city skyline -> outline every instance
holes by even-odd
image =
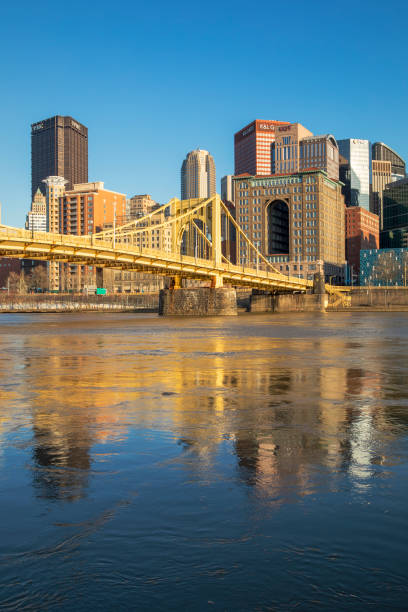
[[[296,122],[306,125],[314,134],[332,133],[338,139],[353,137],[385,142],[406,159],[408,154],[404,131],[404,102],[407,86],[393,60],[396,53],[406,54],[402,25],[405,19],[389,22],[389,7],[375,7],[364,2],[356,11],[365,20],[339,20],[338,11],[319,2],[312,7],[295,2],[296,22],[291,24],[291,45],[284,28],[274,28],[274,45],[280,56],[271,75],[268,37],[259,37],[259,30],[267,22],[278,24],[288,19],[285,8],[261,3],[257,12],[242,19],[240,7],[212,5],[204,17],[198,6],[188,11],[183,3],[174,11],[163,4],[160,24],[152,7],[139,8],[124,4],[119,9],[103,2],[97,16],[91,6],[81,7],[81,20],[76,19],[75,6],[69,15],[47,2],[41,7],[53,14],[53,27],[46,37],[38,36],[38,9],[25,2],[18,6],[6,6],[3,16],[6,32],[0,44],[3,51],[10,59],[2,69],[3,82],[8,83],[2,102],[3,114],[12,119],[4,122],[0,154],[1,172],[0,193],[4,223],[21,226],[30,203],[30,159],[29,126],[42,118],[57,114],[74,116],[89,128],[89,181],[103,180],[109,188],[129,194],[150,192],[156,201],[166,201],[179,193],[179,166],[186,153],[199,146],[212,152],[219,177],[233,172],[233,134],[256,117]],[[194,57],[185,53],[196,42],[211,48],[204,67],[197,72]],[[392,35],[393,47],[376,51],[371,39],[375,27],[380,27],[384,38]],[[378,80],[378,69],[387,66],[387,78],[393,80],[393,96],[386,87],[376,87],[374,96],[367,94]],[[67,74],[75,74],[75,86],[67,85],[56,77],[62,60]],[[251,72],[251,86],[237,86],[236,74],[245,69]],[[102,33],[107,22],[112,31],[108,46]],[[17,39],[21,44],[17,53],[10,54],[11,43]],[[217,35],[221,35],[222,51],[211,44]],[[90,40],[87,29],[91,21],[97,33]],[[135,22],[138,26],[137,44],[133,32]],[[292,68],[295,61],[297,78],[293,79]],[[44,70],[43,78],[38,78],[39,66]],[[370,54],[363,53],[363,48],[373,50]],[[333,80],[330,86],[327,78],[329,74]]]

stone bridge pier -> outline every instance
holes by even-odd
[[[315,273],[313,281],[313,289],[305,293],[296,292],[292,293],[284,293],[265,291],[253,290],[250,300],[249,312],[257,313],[274,312],[278,313],[293,312],[325,312],[328,304],[328,296],[325,290],[325,280],[323,275]]]
[[[166,316],[230,316],[237,315],[237,305],[236,292],[234,288],[224,287],[196,287],[192,288],[174,287],[160,290],[159,303],[159,315]]]

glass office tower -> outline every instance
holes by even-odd
[[[388,184],[385,188],[383,194],[383,227],[380,236],[380,248],[399,248],[408,246],[408,178],[405,179]]]
[[[349,181],[344,190],[345,200],[347,206],[358,206],[368,210],[370,209],[370,148],[368,140],[352,139],[337,140],[340,154],[349,161]]]

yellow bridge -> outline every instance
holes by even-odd
[[[232,286],[244,286],[273,291],[305,291],[313,286],[312,281],[284,275],[270,263],[244,233],[218,195],[205,199],[180,200],[175,198],[146,216],[117,227],[113,227],[89,236],[66,235],[20,229],[0,225],[0,257],[26,258],[93,266],[150,272],[173,277],[175,286],[179,285],[181,278],[191,278],[210,281],[213,287]],[[327,292],[333,293],[336,288],[326,285]]]

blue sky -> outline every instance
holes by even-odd
[[[0,51],[2,131],[0,142],[0,200],[3,206],[2,222],[21,227],[30,204],[30,124],[56,114],[71,115],[89,127],[89,180],[103,180],[107,188],[129,194],[148,193],[161,203],[180,193],[180,166],[187,152],[197,147],[208,149],[215,157],[218,189],[221,176],[233,171],[233,133],[255,118],[298,121],[315,133],[331,132],[338,138],[354,137],[387,142],[408,160],[406,111],[408,88],[407,3],[398,1],[288,2],[228,2],[208,0],[204,2],[86,2],[74,0],[67,3],[22,1],[4,4],[0,11]]]

